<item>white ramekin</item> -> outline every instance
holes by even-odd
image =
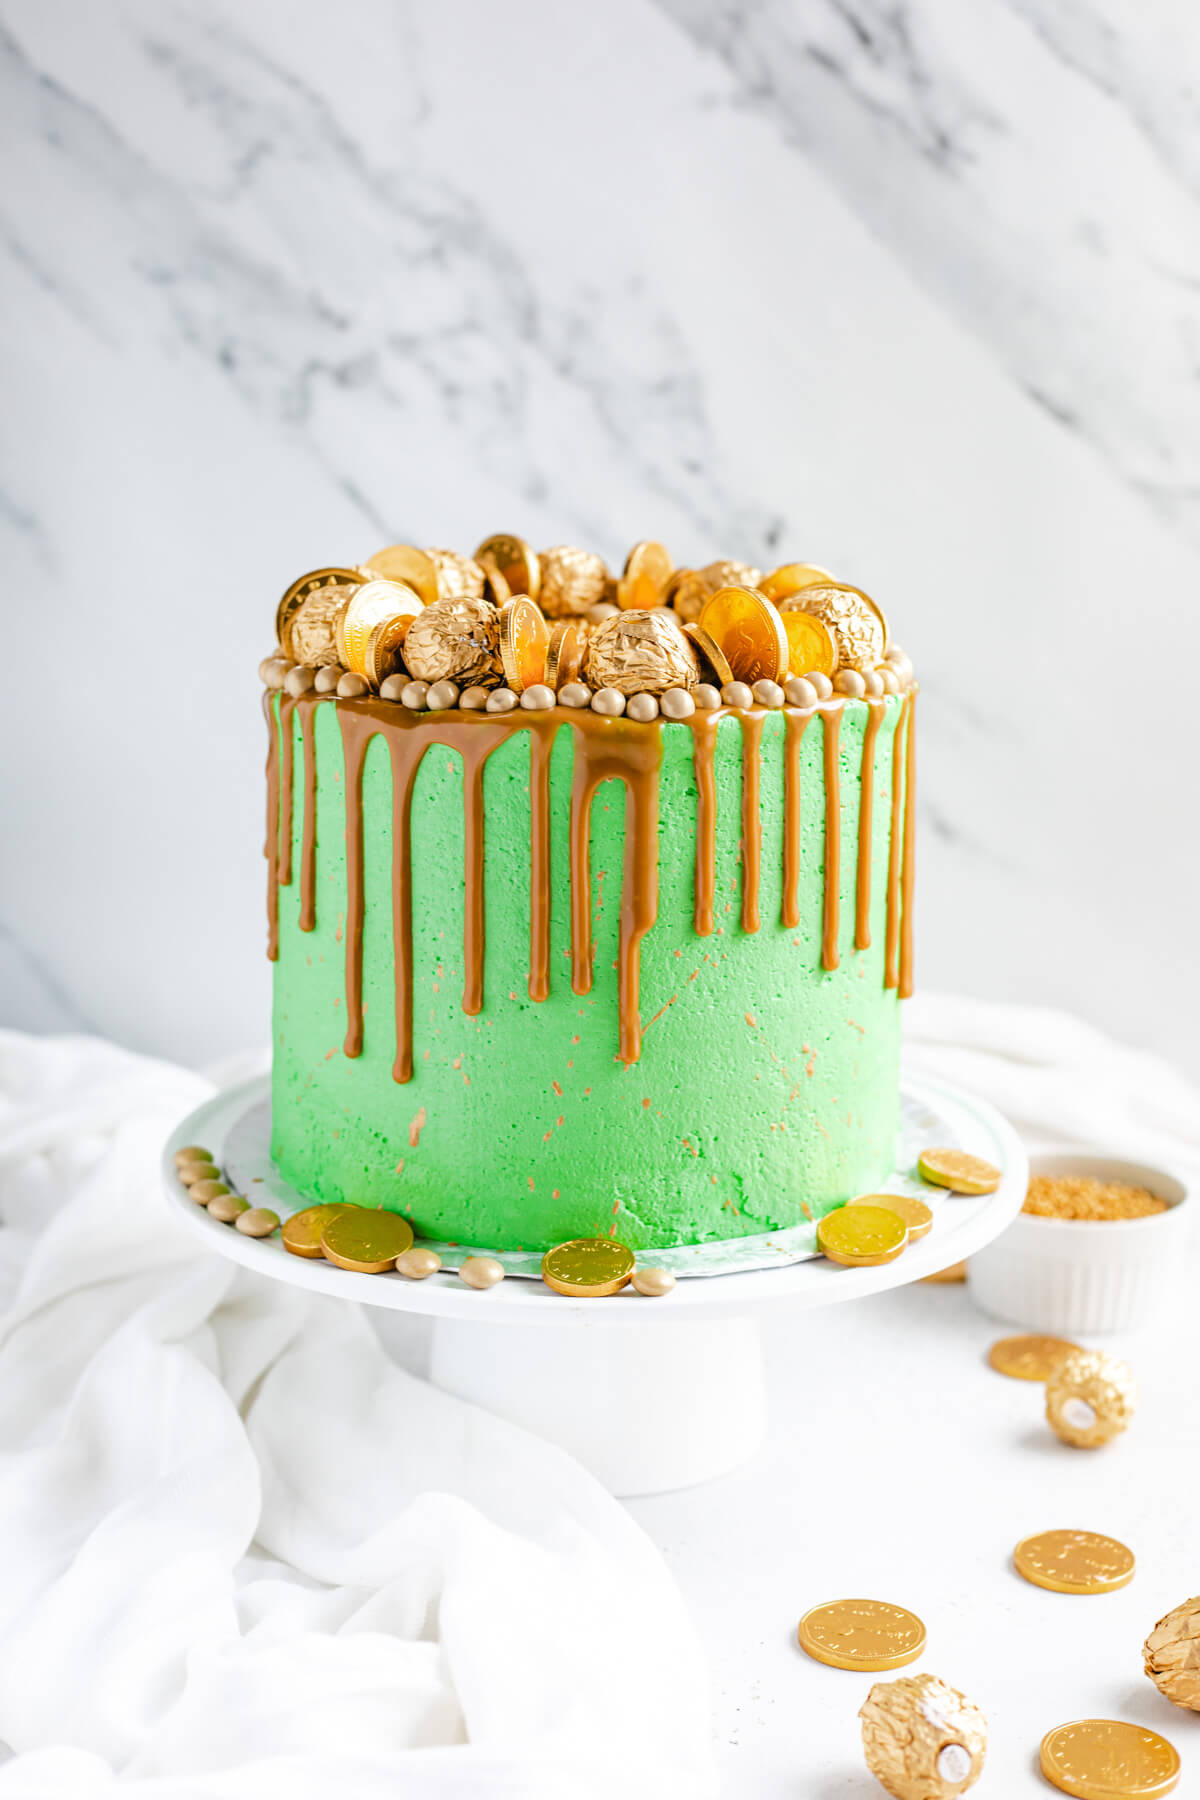
[[[1030,1174],[1048,1176],[1076,1174],[1143,1187],[1168,1202],[1168,1210],[1139,1219],[1107,1221],[1058,1220],[1022,1212],[993,1242],[970,1258],[968,1268],[969,1295],[987,1313],[1034,1331],[1055,1334],[1099,1334],[1137,1329],[1152,1323],[1180,1268],[1191,1214],[1185,1183],[1166,1170],[1113,1155],[1063,1149],[1030,1155]]]

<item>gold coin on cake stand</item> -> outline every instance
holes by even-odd
[[[490,535],[475,551],[473,559],[488,570],[490,564],[498,572],[506,590],[504,598],[514,595],[524,595],[536,602],[540,588],[541,574],[538,556],[526,541],[511,534]]]
[[[783,565],[761,579],[758,589],[777,605],[806,586],[832,583],[836,579],[830,572],[818,566],[798,562]]]
[[[1080,1347],[1067,1340],[1039,1334],[1023,1334],[997,1340],[988,1351],[988,1363],[998,1372],[1016,1379],[1044,1382],[1063,1357]]]
[[[673,570],[672,558],[661,543],[648,540],[637,543],[630,551],[617,585],[617,603],[621,609],[651,610],[663,603],[663,597]]]
[[[757,589],[732,586],[717,590],[704,605],[697,623],[720,647],[735,679],[751,685],[762,678],[779,683],[787,676],[789,665],[789,641],[780,613]]]
[[[722,650],[709,633],[702,628],[698,622],[690,622],[683,625],[683,631],[691,640],[699,652],[709,664],[716,678],[718,687],[723,687],[734,680],[733,671]]]
[[[542,1280],[559,1294],[577,1297],[603,1297],[617,1293],[629,1282],[635,1267],[634,1253],[622,1244],[608,1238],[584,1238],[563,1243],[546,1252],[542,1262]]]
[[[1016,1545],[1013,1555],[1014,1567],[1028,1582],[1051,1591],[1069,1594],[1096,1594],[1117,1590],[1132,1581],[1135,1571],[1134,1554],[1117,1540],[1101,1534],[1077,1530],[1054,1530],[1030,1536]]]
[[[910,1242],[922,1237],[932,1229],[933,1213],[926,1203],[911,1196],[880,1193],[857,1196],[846,1204],[850,1206],[876,1206],[896,1213],[907,1226]]]
[[[909,1235],[907,1225],[896,1212],[880,1206],[859,1205],[841,1207],[823,1216],[817,1226],[817,1246],[829,1260],[851,1267],[876,1266],[896,1259],[906,1247]]]
[[[352,1205],[341,1208],[335,1217],[326,1222],[321,1237],[322,1254],[330,1261],[345,1269],[372,1274],[383,1272],[393,1267],[398,1256],[412,1246],[414,1235],[411,1225],[398,1214],[379,1208],[368,1208]]]
[[[391,545],[377,552],[362,565],[366,578],[381,577],[408,586],[417,594],[424,605],[431,604],[440,598],[436,563],[426,552],[410,545]]]
[[[543,681],[556,693],[566,684],[577,681],[585,647],[585,640],[577,625],[572,620],[559,620],[550,631]]]
[[[815,670],[831,677],[837,671],[839,658],[837,644],[824,622],[815,616],[798,609],[781,611],[780,616],[788,642],[788,672],[794,676],[804,676]]]
[[[1130,1796],[1140,1800],[1157,1800],[1175,1790],[1181,1771],[1180,1757],[1169,1741],[1144,1727],[1123,1721],[1090,1719],[1063,1724],[1047,1733],[1040,1746],[1041,1771],[1052,1784],[1078,1800],[1121,1800]]]
[[[294,660],[290,638],[291,623],[303,602],[314,592],[325,587],[347,584],[355,588],[363,583],[364,578],[360,570],[337,567],[328,567],[309,572],[299,578],[286,589],[278,604],[276,614],[276,630],[277,642],[285,655]]]
[[[1000,1169],[982,1159],[953,1148],[931,1148],[921,1151],[918,1160],[918,1171],[925,1181],[964,1195],[981,1195],[993,1192],[999,1187],[1002,1178]]]
[[[327,1203],[310,1206],[292,1215],[283,1223],[281,1235],[284,1248],[294,1255],[310,1259],[319,1259],[322,1255],[322,1235],[325,1225],[344,1209],[344,1203]]]
[[[501,660],[508,685],[518,694],[545,681],[549,636],[546,622],[537,606],[528,597],[517,595],[501,607],[499,618]]]
[[[798,1642],[810,1657],[829,1666],[851,1671],[878,1672],[902,1667],[920,1658],[926,1644],[926,1631],[923,1622],[907,1608],[868,1599],[849,1599],[824,1603],[808,1610],[798,1623]]]
[[[377,691],[388,676],[403,670],[403,645],[415,614],[402,613],[383,620],[373,628],[367,641],[362,672],[373,689]]]
[[[336,621],[335,636],[338,659],[344,669],[366,676],[366,652],[371,634],[377,625],[402,615],[414,617],[423,610],[423,603],[415,590],[403,584],[380,578],[364,583],[357,589]]]

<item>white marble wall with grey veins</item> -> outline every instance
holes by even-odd
[[[0,489],[10,664],[0,712],[9,772],[0,797],[0,1009],[12,1024],[86,1028],[192,1060],[266,1036],[259,661],[280,587],[304,567],[359,558],[394,538],[467,547],[495,528],[621,553],[639,535],[662,536],[679,560],[815,558],[879,594],[922,675],[919,980],[1066,1006],[1197,1066],[1195,669],[1200,668],[1200,132],[1200,25],[1184,4],[1077,0],[613,0],[589,9],[539,0],[346,0],[337,8],[268,0],[2,0],[0,228],[5,412]]]

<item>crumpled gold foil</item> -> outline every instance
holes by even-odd
[[[356,584],[343,583],[330,585],[316,590],[304,600],[292,619],[290,631],[291,646],[297,663],[313,667],[337,664],[339,659],[336,645],[335,630],[337,616],[356,589]]]
[[[606,565],[598,555],[571,545],[561,545],[539,552],[541,575],[539,603],[545,616],[551,618],[579,615],[604,600],[609,577]]]
[[[435,566],[439,599],[483,598],[485,589],[485,574],[481,566],[472,559],[451,550],[440,548],[430,548],[425,553]]]
[[[696,621],[705,602],[716,589],[710,586],[703,571],[685,568],[674,571],[664,592],[664,602],[672,606],[682,622],[691,623]]]
[[[924,1674],[874,1684],[860,1710],[865,1758],[869,1769],[896,1800],[953,1800],[977,1782],[986,1758],[987,1732],[986,1718],[974,1702],[938,1677]]]
[[[497,686],[504,680],[499,647],[499,616],[497,608],[485,599],[465,597],[438,601],[424,608],[413,620],[404,642],[404,660],[413,677],[430,682],[452,679],[461,685]]]
[[[1128,1427],[1136,1407],[1137,1387],[1133,1372],[1124,1361],[1106,1352],[1078,1349],[1064,1356],[1052,1370],[1046,1381],[1046,1418],[1061,1440],[1077,1447],[1099,1447]]]
[[[799,610],[815,615],[826,625],[838,648],[839,667],[864,672],[875,669],[882,660],[886,649],[886,631],[881,617],[861,594],[847,588],[827,586],[809,586],[780,603],[780,611]]]
[[[610,618],[594,629],[588,643],[585,666],[587,680],[594,690],[609,686],[627,696],[642,692],[660,695],[673,687],[691,688],[699,681],[699,663],[695,650],[676,620],[668,613],[630,609]]]
[[[727,586],[739,586],[758,588],[762,578],[762,572],[750,565],[735,560],[719,559],[704,567],[700,572],[708,584],[711,593]]]
[[[1144,1644],[1144,1670],[1168,1700],[1182,1707],[1200,1712],[1200,1596],[1194,1596],[1173,1609],[1157,1623]]]

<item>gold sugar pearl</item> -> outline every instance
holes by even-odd
[[[561,705],[576,710],[589,708],[592,697],[592,690],[581,682],[567,682],[559,691],[558,700]]]
[[[423,680],[408,680],[401,689],[399,697],[402,704],[409,710],[420,711],[426,708],[428,694],[430,690],[430,683]],[[389,682],[394,678],[388,677]]]
[[[707,682],[700,682],[691,691],[691,696],[694,701],[696,709],[703,711],[716,711],[722,704],[722,698],[720,690],[712,684]]]
[[[182,1147],[174,1153],[174,1163],[178,1169],[189,1163],[212,1163],[213,1159],[211,1151],[204,1147],[196,1145]]]
[[[662,1297],[670,1293],[676,1285],[676,1277],[670,1270],[659,1267],[639,1267],[634,1270],[630,1283],[637,1293],[646,1297]]]
[[[293,667],[289,670],[283,684],[286,692],[293,697],[301,697],[314,689],[315,683],[315,670],[312,666],[301,664]]]
[[[364,676],[356,671],[350,670],[341,674],[336,687],[337,696],[341,698],[360,698],[369,693],[370,687]]]
[[[754,700],[753,692],[749,685],[739,680],[734,680],[724,684],[721,690],[721,700],[723,705],[734,708],[747,709],[753,706]]]
[[[317,668],[314,680],[314,688],[317,693],[322,694],[336,693],[340,682],[346,672],[339,663],[324,664]]]
[[[437,1253],[426,1247],[414,1246],[398,1256],[395,1265],[398,1273],[411,1280],[424,1280],[438,1271],[441,1267],[441,1258]]]
[[[626,711],[626,696],[613,687],[603,687],[593,693],[591,700],[591,709],[602,716],[617,717]]]
[[[381,698],[388,701],[403,703],[403,698],[405,691],[410,684],[408,676],[398,671],[387,676],[380,685],[379,693]]]
[[[459,700],[459,706],[461,710],[472,711],[482,711],[487,709],[490,690],[482,686],[474,685],[465,689],[461,694]]]
[[[278,656],[269,656],[260,663],[258,673],[265,686],[272,691],[278,691],[283,688],[286,676],[291,665],[285,658]]]
[[[211,1199],[207,1207],[209,1216],[225,1224],[233,1223],[241,1213],[249,1210],[249,1203],[243,1198],[228,1191]]]
[[[501,1263],[495,1258],[487,1256],[470,1256],[462,1264],[458,1272],[461,1280],[470,1287],[480,1291],[490,1289],[505,1278],[505,1272]]]
[[[777,709],[783,706],[785,698],[784,688],[773,680],[762,677],[753,684],[752,691],[754,700],[757,705],[770,709]]]
[[[220,1168],[211,1160],[198,1160],[179,1163],[177,1171],[178,1177],[182,1184],[189,1187],[200,1181],[220,1179]]]
[[[269,1236],[280,1227],[281,1222],[278,1214],[269,1208],[254,1207],[240,1213],[234,1221],[235,1229],[252,1238],[264,1238]]]
[[[683,688],[670,688],[661,696],[660,707],[663,716],[671,720],[680,720],[690,717],[696,712],[696,702],[692,692]]]
[[[486,711],[495,714],[503,714],[513,710],[519,705],[519,696],[510,688],[500,687],[490,691],[486,704]]]
[[[817,706],[819,699],[818,691],[808,677],[790,677],[785,684],[785,691],[788,704],[801,709],[812,710]]]
[[[660,709],[658,698],[653,693],[636,693],[627,700],[626,715],[638,722],[648,723],[658,717]]]
[[[847,697],[860,698],[864,697],[867,691],[864,675],[853,668],[838,670],[833,679],[833,686],[835,691]]]
[[[193,1183],[189,1190],[189,1197],[199,1205],[206,1206],[219,1198],[229,1195],[231,1190],[224,1182],[218,1179],[205,1179]]]

